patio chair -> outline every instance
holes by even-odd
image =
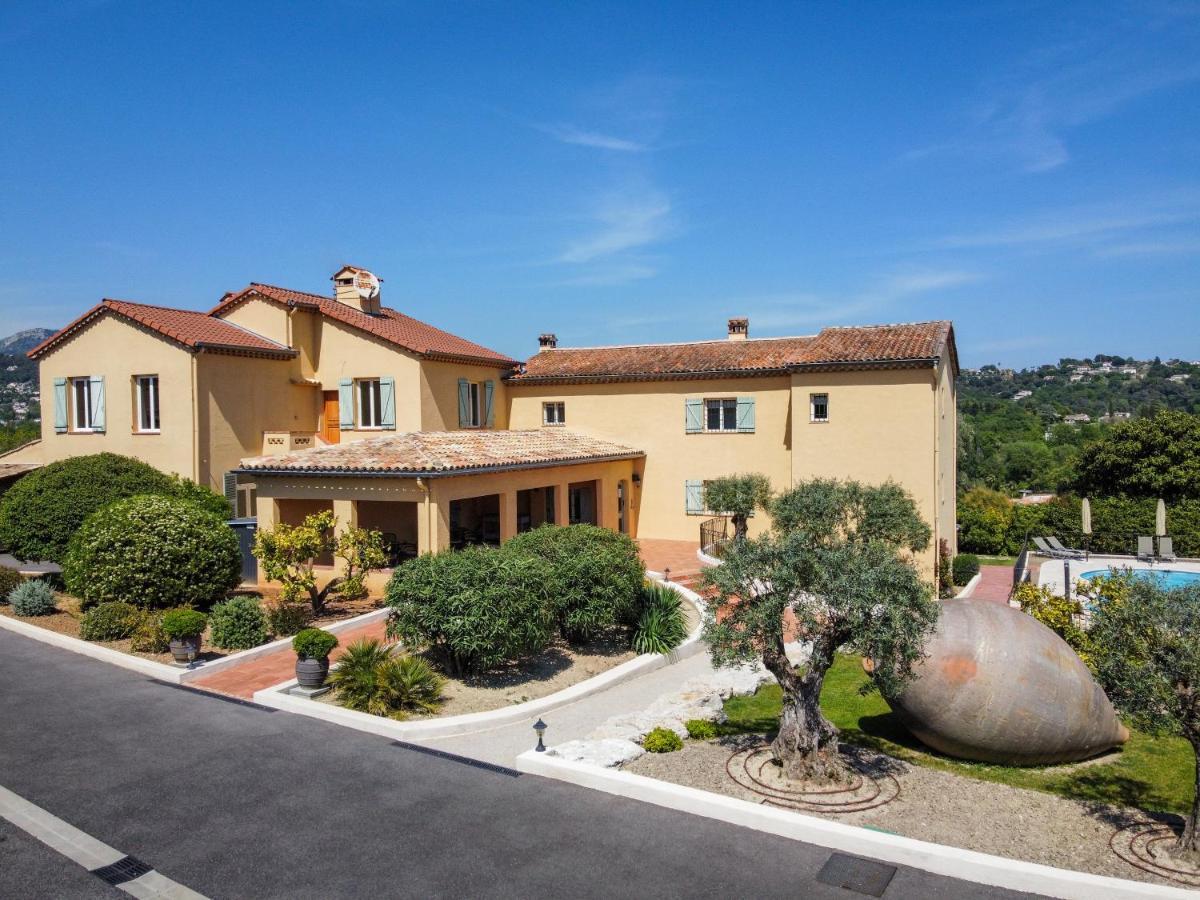
[[[1050,546],[1044,538],[1040,537],[1033,537],[1032,539],[1039,552],[1043,555],[1055,558],[1065,558],[1063,553]]]
[[[1164,536],[1160,536],[1158,540],[1158,558],[1163,561],[1174,562],[1177,558],[1173,551],[1173,542],[1172,538]]]
[[[1139,536],[1137,539],[1137,559],[1144,561],[1153,561],[1154,557],[1154,553],[1153,538],[1149,536]]]
[[[1047,536],[1045,540],[1054,549],[1066,556],[1083,559],[1087,556],[1086,551],[1064,546],[1056,536]]]

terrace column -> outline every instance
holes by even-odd
[[[517,490],[507,490],[499,493],[500,540],[502,544],[517,534]]]
[[[357,501],[334,499],[332,503],[334,516],[338,519],[335,528],[335,535],[341,535],[349,528],[358,526]],[[345,573],[346,565],[345,560],[335,556],[334,561],[334,575],[341,575]]]
[[[563,482],[558,484],[554,485],[554,512],[556,525],[569,525],[569,482]]]

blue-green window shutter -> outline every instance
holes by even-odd
[[[92,376],[90,380],[91,400],[91,426],[93,431],[104,432],[106,428],[105,423],[105,403],[104,380],[103,376]]]
[[[236,474],[232,472],[225,472],[223,478],[223,490],[225,498],[230,505],[231,509],[231,514],[235,517],[237,516],[238,498],[237,494],[238,478]],[[254,516],[254,510],[247,510],[248,516]]]
[[[349,378],[344,378],[339,380],[339,430],[354,430],[355,425],[354,404],[354,387],[353,380]]]
[[[458,416],[460,428],[467,428],[470,424],[470,384],[468,380],[461,377],[458,381]]]
[[[56,433],[63,433],[67,431],[67,378],[54,378],[54,428]]]
[[[395,385],[393,377],[380,377],[381,428],[394,430],[396,426]]]
[[[686,433],[695,433],[703,431],[703,401],[699,398],[687,398],[685,401],[685,429]]]
[[[699,480],[687,480],[685,483],[685,501],[686,513],[691,515],[704,513],[703,481]]]
[[[484,383],[485,403],[485,407],[484,426],[490,428],[494,426],[494,413],[493,404],[495,384],[493,380],[489,380]]]
[[[755,432],[755,401],[754,397],[737,397],[737,432]]]

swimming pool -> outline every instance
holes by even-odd
[[[1200,584],[1200,573],[1167,569],[1134,569],[1129,570],[1133,577],[1148,581],[1155,581],[1162,587],[1168,589],[1175,589]],[[1106,576],[1123,571],[1116,568],[1099,569],[1081,573],[1080,578],[1085,579],[1091,579],[1098,576]]]

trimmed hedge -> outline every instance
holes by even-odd
[[[237,596],[212,606],[209,617],[211,645],[219,649],[242,650],[259,646],[268,640],[268,631],[265,613],[257,597]]]
[[[586,525],[555,526],[547,525],[514,537],[504,545],[504,552],[538,556],[549,564],[548,588],[557,626],[561,635],[572,643],[586,642],[616,622],[619,614],[639,597],[645,575],[636,545],[629,537],[598,526]]]
[[[954,584],[961,587],[966,585],[980,570],[980,563],[978,557],[973,554],[960,554],[954,557],[952,564],[952,571]]]
[[[62,571],[69,590],[87,606],[119,599],[148,609],[185,605],[207,609],[241,582],[241,560],[237,537],[221,518],[188,502],[164,496],[139,496],[119,501],[91,515],[73,538]]]
[[[222,496],[185,479],[167,475],[139,460],[111,453],[102,453],[57,461],[30,472],[0,497],[0,546],[20,559],[63,561],[71,539],[91,514],[115,501],[142,494],[177,496],[212,512],[228,516],[230,508]]]

